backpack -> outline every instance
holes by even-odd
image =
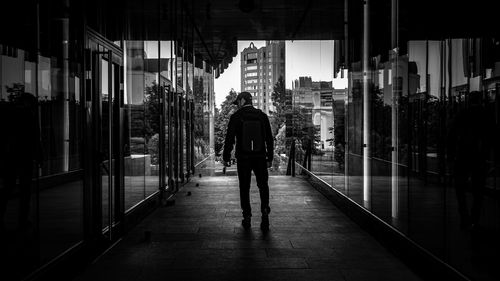
[[[262,154],[265,150],[264,125],[262,120],[260,117],[260,111],[256,111],[254,112],[250,112],[242,117],[241,130],[242,130],[241,151],[246,154]]]

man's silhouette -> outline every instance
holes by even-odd
[[[250,228],[252,215],[250,201],[250,194],[251,172],[254,172],[259,190],[261,202],[261,211],[262,215],[261,228],[264,232],[269,229],[269,216],[270,211],[269,202],[268,169],[272,166],[274,143],[268,116],[260,110],[253,107],[251,94],[247,92],[241,92],[233,103],[237,105],[238,109],[230,118],[226,135],[223,153],[223,164],[229,167],[231,159],[231,152],[235,143],[236,137],[236,145],[235,156],[237,160],[237,169],[239,181],[241,207],[243,215],[242,225],[246,229]]]
[[[452,126],[452,139],[450,140],[453,151],[455,188],[458,202],[458,209],[461,221],[461,228],[465,229],[474,227],[478,224],[480,215],[487,172],[487,161],[491,145],[491,136],[489,132],[492,128],[492,122],[485,109],[481,104],[481,97],[482,93],[477,91],[469,93],[469,98],[468,107],[460,111],[457,115]],[[468,190],[472,191],[473,197],[473,203],[470,212],[467,206],[466,193]]]
[[[19,230],[26,230],[31,224],[29,220],[31,193],[31,185],[33,177],[33,173],[36,161],[40,161],[39,152],[40,154],[39,143],[37,103],[36,98],[32,95],[23,91],[10,96],[10,102],[4,103],[2,107],[4,119],[0,130],[5,134],[2,141],[1,165],[2,169],[0,173],[3,180],[4,188],[0,189],[0,227],[4,228],[4,216],[6,211],[7,203],[16,187],[18,187],[19,193]]]

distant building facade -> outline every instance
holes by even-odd
[[[266,46],[257,49],[252,42],[249,47],[244,49],[241,53],[241,91],[245,91],[250,92],[253,96],[254,106],[262,110],[268,114],[273,110],[271,96],[274,86],[277,82],[280,76],[285,80],[285,61],[286,57],[285,50],[285,41],[266,41]]]
[[[311,77],[300,77],[293,82],[292,94],[294,107],[298,109],[304,118],[300,127],[305,128],[311,126],[315,127],[319,135],[320,141],[320,149],[333,150],[334,125],[335,114],[340,114],[340,110],[343,105],[346,92],[346,89],[334,89],[332,85],[332,81],[312,81]]]

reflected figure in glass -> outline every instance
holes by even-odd
[[[8,202],[11,198],[16,188],[18,188],[19,196],[19,211],[18,226],[19,230],[28,230],[32,224],[29,219],[32,183],[35,169],[35,164],[41,162],[38,121],[37,99],[31,94],[24,91],[24,85],[20,84],[15,84],[11,87],[7,86],[8,102],[2,101],[0,111],[2,116],[1,132],[5,133],[1,139],[1,174],[4,186],[0,190],[0,223],[1,231],[4,232],[4,218],[6,211]]]
[[[491,138],[490,129],[493,127],[488,120],[492,120],[482,105],[482,93],[478,91],[469,93],[469,106],[460,110],[453,123],[451,144],[452,146],[452,156],[454,164],[454,174],[455,186],[458,203],[458,210],[460,217],[460,225],[462,229],[474,228],[478,225],[483,200],[483,196],[488,168],[487,162],[491,144]],[[467,205],[466,191],[473,193],[473,202],[470,211]]]

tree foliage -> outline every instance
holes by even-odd
[[[160,95],[158,94],[163,91],[164,91],[163,87],[158,85],[156,81],[153,81],[152,85],[145,88],[144,117],[145,120],[144,133],[147,142],[154,135],[159,133],[160,130],[161,106],[159,99]]]
[[[216,155],[220,155],[222,152],[228,124],[231,114],[236,110],[236,106],[231,104],[237,98],[237,92],[231,89],[221,106],[220,110],[216,109],[215,124],[214,129],[215,141],[214,148]]]
[[[287,91],[290,91],[285,89],[285,84],[282,76],[280,76],[276,84],[274,85],[272,95],[271,93],[271,98],[274,109],[272,112],[272,117],[270,118],[271,126],[273,133],[273,135],[277,135],[280,129],[285,123],[285,119],[287,96]]]

